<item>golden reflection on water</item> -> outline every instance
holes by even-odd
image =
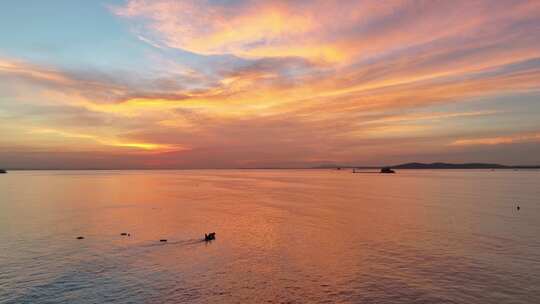
[[[438,171],[402,171],[395,175],[363,174],[329,170],[202,170],[198,171],[69,171],[13,172],[0,178],[0,234],[2,250],[0,265],[5,271],[0,278],[0,299],[5,298],[8,303],[23,303],[31,299],[68,301],[72,299],[106,302],[105,294],[112,294],[119,303],[234,302],[256,303],[263,302],[432,302],[489,303],[494,302],[530,303],[540,297],[533,287],[540,285],[540,223],[538,172]],[[202,241],[204,232],[217,232],[217,240],[207,243]],[[522,202],[523,212],[516,213],[513,206],[516,201]],[[81,234],[86,240],[74,240]],[[495,287],[498,294],[489,293]]]

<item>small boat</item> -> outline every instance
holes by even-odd
[[[205,234],[204,240],[207,241],[215,240],[215,234],[217,233],[213,232],[211,233]]]
[[[380,172],[381,173],[395,173],[395,171],[388,167],[385,167],[381,169]]]
[[[5,174],[8,172],[4,169],[0,169],[0,174]]]

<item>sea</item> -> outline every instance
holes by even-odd
[[[350,170],[320,169],[276,170],[178,170],[14,171],[0,175],[0,304],[47,303],[471,303],[540,303],[540,170],[398,170],[396,174],[360,173],[352,174]],[[204,233],[216,232],[216,240],[204,242]]]

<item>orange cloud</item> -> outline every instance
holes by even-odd
[[[510,144],[519,143],[540,142],[540,133],[535,133],[531,134],[516,134],[508,136],[492,137],[482,138],[462,139],[456,140],[449,145],[455,146],[464,146],[487,145],[493,145]]]
[[[0,58],[0,74],[9,74],[9,75],[22,77],[39,81],[43,81],[62,84],[63,85],[69,85],[73,81],[61,73],[50,69],[37,68],[37,67],[18,61],[8,60],[4,60]]]
[[[155,45],[155,39],[170,47],[179,48],[200,54],[230,54],[251,58],[298,56],[312,60],[336,63],[380,56],[384,53],[462,36],[465,31],[478,36],[486,35],[495,40],[500,32],[493,28],[504,28],[513,21],[534,18],[540,9],[535,3],[495,4],[489,1],[449,3],[443,2],[424,2],[413,5],[406,2],[392,1],[370,1],[348,0],[336,2],[332,1],[289,2],[281,1],[240,1],[231,7],[217,3],[212,4],[204,1],[140,0],[129,0],[126,5],[112,8],[117,15],[133,19],[141,18],[148,25],[147,30],[139,30],[139,36]]]
[[[439,113],[417,114],[400,115],[390,116],[379,119],[367,120],[360,123],[361,124],[376,124],[397,123],[415,121],[434,120],[438,120],[451,118],[468,117],[482,116],[486,115],[490,115],[498,113],[497,111],[475,111],[471,112],[447,113]]]
[[[99,144],[107,146],[133,149],[146,151],[163,153],[166,152],[179,151],[188,150],[188,148],[177,145],[172,145],[142,142],[127,141],[115,138],[105,137],[90,134],[76,133],[52,129],[34,129],[29,133],[36,134],[48,134],[65,138],[73,138],[77,139],[90,140]]]
[[[278,57],[297,56],[332,61],[340,60],[344,56],[338,46],[330,44],[323,45],[305,38],[321,27],[318,19],[309,11],[300,12],[285,3],[262,2],[246,7],[239,8],[239,14],[230,14],[228,8],[216,6],[212,8],[205,7],[203,2],[195,1],[160,1],[150,2],[137,0],[128,2],[126,6],[115,8],[114,12],[121,16],[128,17],[137,17],[142,16],[152,19],[152,29],[164,38],[165,44],[197,53],[207,55],[228,53],[248,57]],[[143,39],[155,45],[150,38],[139,35]]]

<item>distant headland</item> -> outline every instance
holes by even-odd
[[[283,170],[314,169],[368,169],[379,170],[383,168],[394,169],[540,169],[540,165],[505,165],[493,163],[448,163],[440,162],[428,163],[412,162],[395,165],[388,165],[372,166],[330,163],[314,166],[305,166],[300,165],[293,167],[271,167],[267,166],[263,167],[249,167],[211,168],[207,167],[195,168],[179,168],[175,167],[167,168],[140,168],[136,167],[130,168],[118,168],[114,167],[108,168],[90,168],[86,167],[76,168],[58,168],[54,167],[48,168],[16,168],[0,169],[0,174],[7,173],[7,170],[14,171],[52,170],[81,171],[122,170],[228,170],[232,169],[245,170]]]
[[[391,166],[387,165],[381,166],[354,166],[326,165],[315,167],[320,169],[323,168],[349,168],[372,169],[388,168],[397,169],[540,169],[540,165],[523,165],[513,166],[491,163],[446,163],[442,162],[428,163],[413,162],[411,163],[407,163],[396,165]]]
[[[459,164],[438,162],[432,163],[424,163],[414,162],[412,163],[408,163],[392,166],[392,168],[399,169],[497,169],[510,168],[504,165],[491,163],[457,163]]]

